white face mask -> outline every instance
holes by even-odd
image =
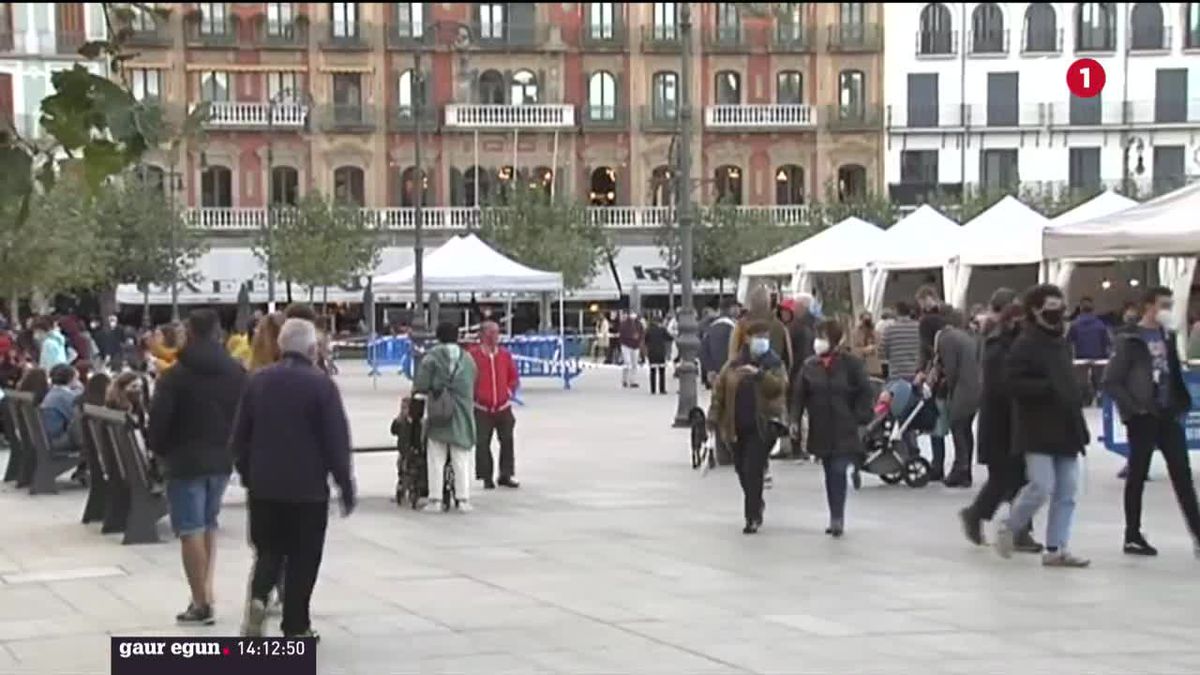
[[[770,340],[766,337],[755,337],[750,339],[749,348],[751,356],[756,357],[762,356],[770,350]]]
[[[813,344],[814,353],[819,356],[825,355],[830,349],[830,344],[828,340],[824,338],[815,338]]]
[[[1173,311],[1169,309],[1164,308],[1158,310],[1156,316],[1157,322],[1164,328],[1168,330],[1174,330],[1175,326],[1175,319]]]

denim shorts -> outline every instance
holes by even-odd
[[[229,474],[213,474],[207,476],[185,479],[169,479],[165,488],[169,507],[170,522],[175,533],[179,537],[200,534],[218,527],[217,519],[223,495],[229,480]]]

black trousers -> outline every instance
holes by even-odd
[[[649,365],[650,388],[652,394],[660,393],[666,393],[665,375],[666,371],[666,366],[665,362],[657,362],[651,361]]]
[[[1130,449],[1128,461],[1128,472],[1124,489],[1124,506],[1127,535],[1140,533],[1143,493],[1154,449],[1158,447],[1164,457],[1172,486],[1189,531],[1196,538],[1200,541],[1200,512],[1193,480],[1183,427],[1177,419],[1156,415],[1145,415],[1134,418],[1126,425]]]
[[[281,628],[284,635],[297,635],[308,631],[311,627],[309,607],[312,593],[318,574],[322,557],[328,518],[329,502],[284,502],[251,498],[249,503],[250,517],[250,536],[257,555],[251,582],[251,597],[266,602],[282,573],[286,574],[287,582],[283,594],[283,616]]]
[[[475,413],[477,432],[476,457],[476,478],[481,480],[494,478],[494,468],[491,444],[493,433],[498,437],[500,446],[499,478],[506,479],[515,476],[514,435],[515,419],[511,407],[502,411],[491,413],[476,409]]]
[[[950,424],[950,431],[955,450],[955,454],[951,470],[963,473],[970,473],[971,471],[975,440],[972,426],[974,421],[974,414],[968,418]],[[940,474],[944,471],[945,457],[945,444],[943,439],[941,442],[931,442],[933,453],[932,467],[935,474]],[[932,441],[939,441],[935,437]]]
[[[734,446],[734,457],[735,467],[744,495],[744,519],[756,521],[762,519],[764,474],[767,463],[767,458],[771,445],[759,437],[757,432],[741,434]]]
[[[1023,455],[1010,455],[988,464],[988,478],[969,508],[971,513],[982,520],[991,520],[1002,503],[1011,503],[1025,483],[1025,464]]]

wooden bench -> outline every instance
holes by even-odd
[[[32,452],[26,453],[23,464],[23,477],[27,480],[31,495],[46,494],[54,494],[58,492],[57,477],[66,471],[78,466],[79,452],[62,453],[53,451],[44,428],[41,411],[34,403],[32,394],[17,392],[14,398],[17,404],[18,415],[23,424],[21,428],[27,442],[27,446]]]
[[[106,518],[109,491],[110,473],[101,452],[102,442],[92,428],[96,425],[85,414],[82,421],[82,450],[88,471],[88,493],[85,503],[81,520],[83,524],[102,521]]]
[[[16,402],[12,395],[18,392],[6,389],[4,393],[4,399],[0,401],[0,417],[3,423],[4,433],[10,449],[8,460],[3,478],[3,482],[10,482],[17,481],[20,477],[25,448],[18,424]]]
[[[167,505],[162,487],[152,478],[148,458],[141,446],[134,427],[124,412],[89,406],[85,406],[85,413],[99,421],[104,433],[105,442],[111,445],[117,462],[123,471],[128,499],[128,512],[125,519],[123,544],[156,543],[160,541],[157,524],[167,513]]]
[[[89,437],[97,452],[98,460],[105,475],[105,490],[104,509],[101,532],[105,534],[124,532],[130,508],[129,490],[127,482],[127,477],[107,428],[110,419],[125,424],[118,411],[113,411],[108,408],[84,404],[85,435]]]

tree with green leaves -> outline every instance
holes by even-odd
[[[480,236],[499,251],[530,267],[562,273],[566,290],[582,288],[593,278],[606,254],[610,254],[612,245],[600,221],[590,217],[585,206],[576,202],[551,201],[544,190],[516,184],[507,190],[501,202],[481,212]]]
[[[380,247],[379,239],[370,219],[364,216],[358,208],[330,201],[318,192],[312,191],[304,196],[296,209],[273,209],[270,231],[260,231],[254,246],[255,255],[264,262],[270,260],[275,274],[286,282],[308,287],[311,300],[315,290],[343,284],[356,276],[369,273],[378,262]]]

